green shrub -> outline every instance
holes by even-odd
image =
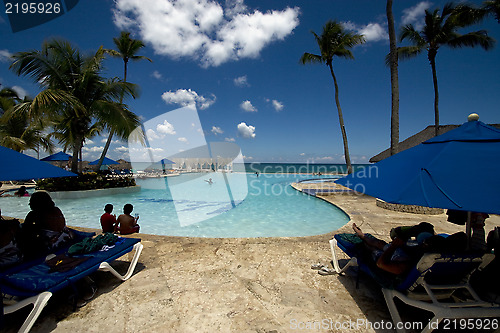
[[[67,177],[43,179],[38,181],[36,189],[54,192],[61,191],[76,191],[97,189],[114,188],[136,186],[134,177],[113,177],[105,175],[101,175],[94,173],[86,173],[88,174],[83,174],[76,177]]]

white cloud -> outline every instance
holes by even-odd
[[[214,126],[213,126],[211,130],[211,132],[215,134],[216,135],[224,133],[222,129],[220,127]]]
[[[402,25],[412,24],[415,28],[418,31],[422,29],[425,23],[424,20],[425,14],[425,10],[431,7],[432,3],[427,1],[423,1],[412,7],[403,10],[403,15],[401,19]]]
[[[152,129],[148,129],[146,132],[146,137],[147,135],[148,140],[152,141],[158,139],[160,139],[160,135],[159,137],[156,132]]]
[[[322,157],[317,157],[313,160],[318,161],[333,161],[335,158],[332,156],[324,156]]]
[[[214,104],[216,99],[214,94],[211,99],[197,94],[196,92],[190,89],[178,89],[176,92],[168,91],[162,94],[162,99],[168,104],[177,104],[183,106],[183,107],[195,104],[200,109],[205,109],[209,107]]]
[[[128,152],[128,147],[124,146],[121,146],[114,149],[115,150],[123,153]]]
[[[175,135],[176,133],[174,126],[166,120],[163,121],[165,122],[156,125],[156,130],[150,128],[146,131],[146,135],[149,141],[160,140],[165,138],[165,135]]]
[[[241,122],[241,123],[237,125],[237,127],[239,135],[243,137],[244,138],[255,138],[256,134],[255,133],[255,127],[253,126],[247,125],[245,122]]]
[[[346,22],[342,22],[343,27],[348,30],[354,31],[355,33],[360,34],[364,36],[366,42],[374,42],[382,40],[388,40],[388,34],[385,26],[383,26],[378,23],[370,23],[366,25],[359,25],[349,21]]]
[[[113,140],[112,139],[111,144],[118,144],[122,143],[122,140],[118,139],[114,139],[116,140]],[[102,143],[106,143],[108,139],[108,137],[101,137],[103,138],[99,141]]]
[[[264,13],[257,10],[251,12],[247,9],[242,0],[227,1],[224,9],[220,3],[210,0],[160,0],[154,1],[132,0],[115,0],[114,23],[121,29],[129,29],[136,27],[139,31],[142,40],[151,44],[156,53],[176,58],[183,57],[191,57],[201,61],[203,66],[218,66],[223,63],[232,60],[238,60],[242,58],[256,58],[265,46],[277,40],[282,40],[292,32],[299,23],[299,8],[287,8],[281,11],[275,10]]]
[[[161,73],[159,71],[155,70],[151,75],[156,79],[161,80],[163,77]]]
[[[105,149],[104,148],[103,146],[95,146],[91,147],[87,146],[83,146],[85,147],[82,147],[82,151],[86,153],[101,152]]]
[[[233,138],[228,137],[224,139],[226,140],[224,141],[229,142],[235,142],[235,139]]]
[[[19,86],[12,86],[12,88],[18,95],[21,99],[23,99],[28,95],[26,91],[26,90]]]
[[[173,125],[166,120],[161,124],[158,124],[157,127],[157,131],[160,133],[174,135],[176,134],[176,132]]]
[[[226,0],[226,7],[225,12],[228,17],[233,17],[239,14],[243,13],[247,11],[247,8],[244,3],[244,0]]]
[[[284,108],[284,107],[283,103],[276,100],[272,100],[272,104],[275,110],[279,112],[280,111]]]
[[[234,84],[239,87],[248,87],[250,86],[248,82],[247,77],[245,74],[244,76],[242,76],[238,77],[233,80]]]
[[[188,139],[184,137],[180,137],[177,139],[179,142],[188,143]]]
[[[12,56],[12,52],[11,54],[7,49],[4,49],[0,50],[0,62],[9,62],[11,61],[10,57]]]
[[[247,112],[257,112],[257,110],[252,104],[249,100],[245,100],[247,101],[243,101],[240,105],[241,109],[242,109]]]
[[[359,34],[364,35],[366,41],[368,42],[372,41],[387,40],[388,38],[388,34],[385,28],[380,25],[381,24],[375,23],[371,23],[361,28],[358,32]]]

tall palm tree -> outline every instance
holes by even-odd
[[[390,45],[389,62],[391,77],[391,139],[390,152],[392,156],[399,151],[399,91],[398,68],[398,60],[396,40],[396,34],[394,26],[394,18],[392,8],[393,4],[393,0],[387,0],[386,8],[386,12],[388,24],[388,29]]]
[[[21,103],[13,109],[17,113],[26,112],[30,119],[39,119],[46,117],[56,122],[54,129],[62,135],[66,134],[65,141],[72,149],[72,172],[78,172],[78,155],[85,142],[86,137],[93,128],[97,128],[105,123],[110,123],[119,119],[129,124],[128,128],[134,128],[140,124],[138,117],[126,109],[125,105],[116,102],[124,94],[136,97],[136,87],[132,84],[110,80],[106,81],[100,75],[101,68],[105,53],[102,47],[96,52],[87,56],[81,55],[79,51],[68,42],[60,40],[54,40],[43,43],[41,50],[37,50],[16,53],[13,57],[14,61],[11,65],[11,69],[18,75],[28,76],[41,85],[43,90],[30,102]]]
[[[113,38],[117,50],[106,50],[107,53],[114,57],[121,57],[124,63],[124,69],[123,82],[127,82],[127,68],[129,60],[135,61],[142,60],[147,60],[152,62],[152,60],[144,56],[139,56],[135,54],[146,45],[140,40],[132,39],[129,32],[122,31],[118,38]],[[123,129],[118,126],[109,126],[109,135],[103,151],[96,168],[99,170],[106,155],[114,134],[118,134],[121,138],[125,139],[131,131],[123,131]],[[120,103],[123,103],[123,95],[120,99]]]
[[[400,41],[407,39],[413,45],[398,48],[398,55],[400,59],[406,59],[414,57],[421,53],[423,50],[427,50],[427,56],[431,66],[434,90],[435,132],[435,136],[439,135],[439,97],[437,76],[436,69],[436,56],[438,51],[441,46],[447,46],[452,48],[469,47],[474,47],[479,46],[486,50],[490,49],[495,45],[495,40],[489,36],[485,30],[481,30],[467,33],[462,35],[457,32],[458,29],[477,23],[480,17],[473,14],[476,12],[470,7],[463,5],[457,6],[452,3],[448,3],[444,7],[440,15],[438,8],[432,12],[425,10],[425,25],[421,31],[418,31],[410,24],[402,28],[400,36]]]
[[[320,54],[304,53],[300,59],[301,64],[316,63],[323,63],[327,65],[334,82],[335,100],[338,112],[340,126],[343,140],[344,150],[344,154],[348,173],[352,173],[352,167],[350,159],[346,130],[345,129],[342,111],[339,99],[339,92],[337,80],[333,68],[333,57],[339,57],[349,59],[355,59],[350,49],[356,45],[364,43],[364,37],[345,30],[343,26],[335,21],[328,21],[323,28],[322,34],[318,36],[314,31],[311,31],[315,38],[320,50]]]

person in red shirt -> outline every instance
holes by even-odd
[[[101,216],[100,220],[102,228],[102,232],[104,233],[109,232],[114,233],[116,230],[117,226],[116,215],[111,214],[113,210],[113,205],[111,204],[106,204],[104,209],[105,213]]]

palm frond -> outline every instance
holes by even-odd
[[[405,60],[413,58],[419,55],[419,54],[425,49],[418,46],[403,46],[405,47],[400,47],[397,49],[398,59],[401,60]]]
[[[323,61],[321,56],[319,55],[314,54],[310,53],[304,53],[301,57],[299,61],[301,64],[316,63],[322,63]]]
[[[478,31],[472,32],[462,35],[460,35],[453,39],[448,42],[447,45],[453,48],[467,47],[471,47],[480,46],[485,50],[489,50],[494,47],[496,42],[493,38],[489,36],[485,30]]]

